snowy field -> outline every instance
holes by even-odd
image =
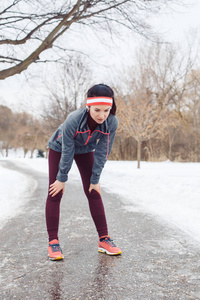
[[[141,162],[141,169],[137,169],[137,163],[128,161],[107,161],[101,177],[101,187],[108,192],[117,194],[123,202],[124,208],[130,211],[147,212],[160,217],[165,221],[175,225],[200,243],[200,163],[190,163],[154,162]],[[0,164],[0,202],[1,206],[0,223],[2,227],[6,220],[18,213],[24,201],[27,201],[26,192],[30,187],[33,191],[36,187],[36,183],[29,178],[25,177],[19,173],[5,169]],[[37,158],[32,159],[26,158],[11,157],[12,161],[20,161],[20,164],[46,174],[48,173],[47,159]],[[74,163],[68,177],[70,181],[80,182],[80,177],[76,166]],[[7,159],[0,156],[0,159]]]

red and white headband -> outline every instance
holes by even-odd
[[[102,105],[107,105],[112,107],[113,101],[114,100],[110,97],[89,97],[91,98],[87,98],[87,101],[86,106]]]

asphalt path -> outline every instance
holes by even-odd
[[[59,236],[65,259],[61,261],[54,262],[49,260],[47,254],[48,241],[47,237],[44,213],[48,178],[40,173],[27,169],[17,163],[6,161],[0,161],[3,166],[31,176],[38,181],[38,187],[26,200],[21,213],[7,222],[0,232],[0,265],[1,271],[0,278],[1,290],[0,299],[18,299],[79,300],[92,299],[99,300],[103,299],[110,300],[114,299],[125,300],[133,299],[146,300],[151,299],[155,300],[164,299],[184,300],[189,299],[195,300],[200,298],[200,245],[176,228],[153,216],[134,209],[134,204],[131,211],[127,211],[118,196],[101,191],[103,197],[110,235],[122,250],[122,256],[112,257],[105,254],[97,253],[98,237],[89,212],[88,204],[81,185],[70,181],[66,185],[66,190],[61,203],[61,214]]]

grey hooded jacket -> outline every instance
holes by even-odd
[[[50,139],[48,144],[51,149],[58,152],[62,152],[60,161],[59,166],[59,170],[57,176],[57,180],[64,182],[68,180],[68,173],[71,168],[74,156],[74,154],[81,154],[95,151],[94,152],[94,162],[92,171],[92,175],[90,181],[93,184],[97,184],[99,181],[100,175],[112,148],[118,124],[117,116],[110,114],[108,117],[103,123],[98,125],[92,133],[87,123],[88,113],[88,108],[81,108],[69,114],[64,123],[55,131]]]

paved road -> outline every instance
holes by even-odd
[[[90,299],[123,300],[147,300],[172,299],[177,300],[200,299],[200,247],[178,230],[151,216],[140,212],[129,212],[125,210],[119,198],[113,195],[102,192],[107,216],[110,234],[116,243],[123,251],[122,256],[112,257],[98,253],[97,248],[98,239],[81,186],[77,187],[73,182],[67,182],[66,191],[62,202],[60,228],[60,241],[66,258],[62,261],[56,262],[49,261],[47,255],[47,238],[44,215],[44,211],[47,188],[47,177],[36,173],[32,171],[27,172],[38,180],[38,188],[30,197],[23,207],[23,213],[10,220],[0,232],[0,240],[1,294],[0,299],[17,299],[80,300]],[[9,162],[1,161],[0,163],[6,167],[16,169],[26,175],[27,169]]]

